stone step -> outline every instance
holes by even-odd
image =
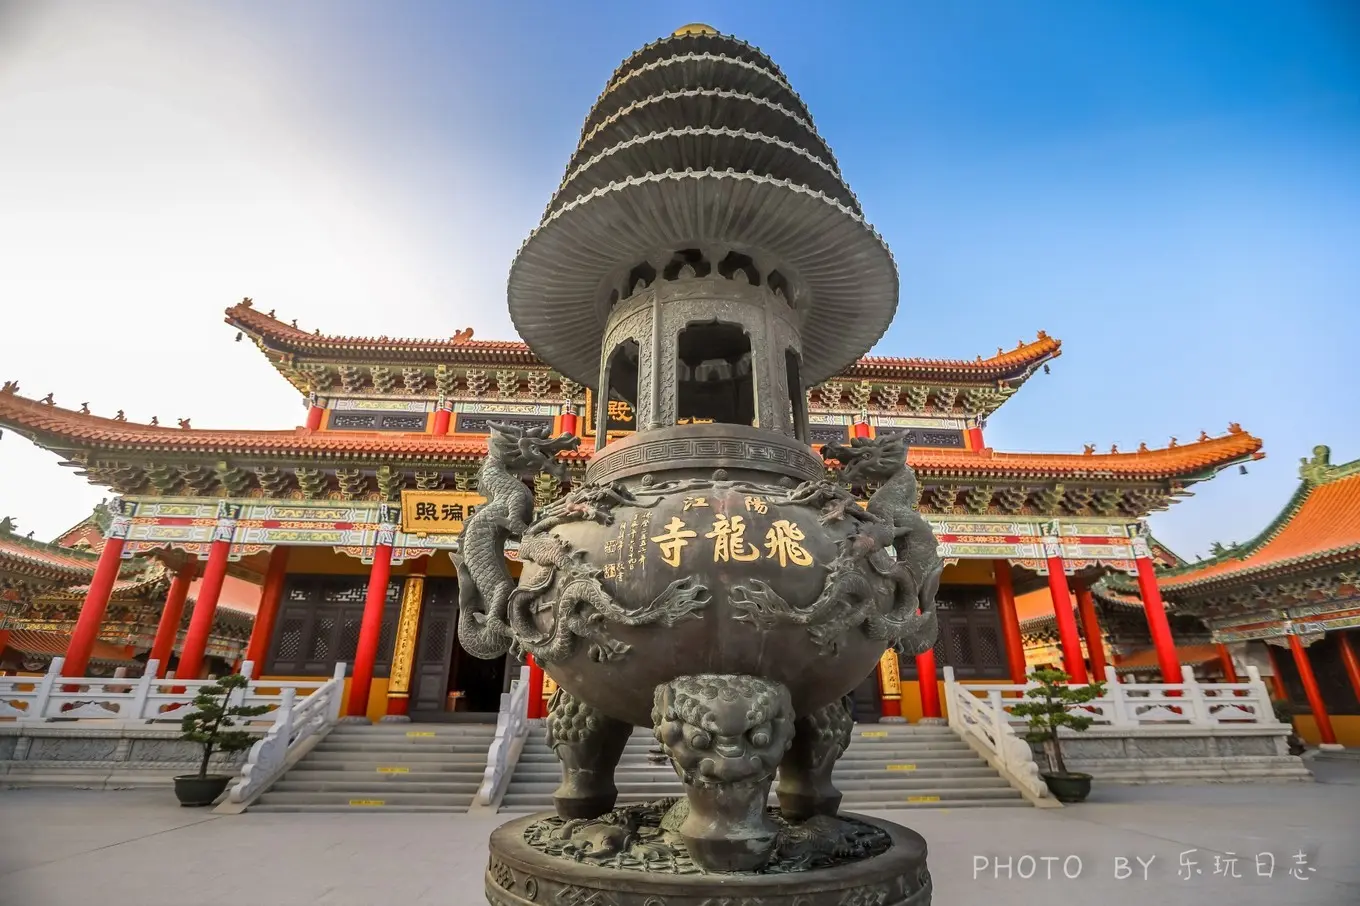
[[[894,770],[880,766],[874,770],[841,769],[839,764],[833,774],[833,781],[844,790],[854,783],[870,781],[879,782],[901,782],[924,778],[995,779],[1004,783],[992,768],[981,762],[975,762],[966,766],[946,766],[942,767],[915,765],[911,770]],[[681,782],[673,770],[653,771],[635,771],[620,769],[615,772],[616,784],[656,784],[679,789]],[[560,769],[532,772],[516,772],[511,782],[511,790],[530,784],[549,784],[555,787],[560,781],[561,773]]]
[[[471,803],[471,794],[457,793],[429,793],[390,791],[351,794],[346,791],[277,791],[277,785],[261,798],[260,803],[271,805],[328,805],[334,808],[347,811],[388,806],[441,806],[454,809],[467,810]]]
[[[483,777],[485,763],[456,763],[411,761],[399,758],[391,760],[319,761],[309,758],[291,770],[290,774],[298,773],[331,776],[342,774],[352,774],[357,777],[378,774],[398,774],[402,772],[379,770],[385,768],[406,768],[406,774],[446,778],[462,778]]]
[[[468,796],[475,794],[481,781],[446,782],[410,780],[404,775],[379,775],[363,780],[347,779],[336,781],[286,778],[275,783],[270,792],[271,797],[283,793],[342,793],[352,796],[374,793],[378,799],[390,793],[406,794],[460,794]]]
[[[926,790],[945,785],[958,789],[976,790],[1011,789],[1006,781],[994,773],[961,777],[950,772],[939,772],[931,776],[907,777],[884,776],[875,778],[851,779],[835,778],[835,784],[845,795],[855,791],[882,791],[886,792]],[[682,783],[672,775],[669,781],[633,782],[616,778],[616,786],[621,794],[658,794],[664,796],[683,795]],[[559,780],[534,780],[522,781],[515,779],[507,790],[517,794],[537,794],[550,798],[559,785]]]
[[[916,808],[937,808],[1028,807],[1027,801],[1016,791],[1008,787],[982,790],[938,788],[925,792],[912,792],[889,796],[878,793],[871,795],[845,796],[841,805],[842,811],[861,811]],[[552,810],[552,804],[536,795],[527,796],[511,792],[506,795],[499,811],[507,813],[527,813]],[[628,794],[620,793],[618,805],[644,803],[670,797],[666,796]],[[770,805],[777,805],[777,798],[771,794]]]
[[[319,745],[311,751],[316,755],[331,759],[341,758],[351,760],[381,760],[393,757],[406,757],[428,761],[480,761],[484,764],[488,750],[471,747],[456,751],[431,750],[418,747],[360,747]]]
[[[426,753],[479,753],[485,755],[490,745],[489,741],[484,744],[476,741],[458,742],[437,742],[413,740],[387,741],[376,740],[370,741],[358,741],[351,739],[336,739],[332,736],[324,739],[316,745],[314,751],[348,751],[357,752],[416,751]]]
[[[397,766],[405,770],[391,770],[389,765],[380,769],[365,767],[348,770],[318,770],[312,765],[304,764],[288,772],[286,779],[327,783],[387,781],[438,783],[482,783],[484,771],[428,770],[419,766]]]
[[[381,806],[350,807],[346,804],[340,805],[328,803],[269,803],[262,800],[250,808],[249,812],[276,813],[334,813],[342,811],[352,814],[371,813],[467,813],[469,809],[465,806],[421,805],[411,805],[385,804]]]
[[[933,758],[970,758],[977,762],[981,760],[971,748],[961,741],[954,745],[936,744],[925,746],[911,745],[877,748],[850,747],[840,761],[856,762],[895,762],[905,760],[927,760]],[[557,763],[557,757],[551,750],[525,745],[518,762],[525,765],[549,763]],[[644,750],[636,752],[625,751],[619,763],[647,763],[649,752]]]
[[[467,738],[494,738],[496,728],[494,724],[395,723],[363,724],[353,724],[339,723],[332,730],[330,735],[363,736],[394,736],[402,738],[429,738],[423,735],[431,733],[440,738],[458,737]]]

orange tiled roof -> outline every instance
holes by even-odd
[[[53,546],[27,540],[10,535],[0,535],[0,570],[63,582],[88,581],[93,575],[97,558],[72,551],[64,551]]]
[[[378,353],[406,353],[418,357],[422,355],[447,357],[452,353],[473,354],[491,352],[514,355],[535,364],[538,360],[522,341],[496,341],[472,340],[472,329],[462,331],[447,339],[418,338],[360,337],[339,336],[307,331],[255,310],[250,299],[226,309],[226,322],[263,338],[271,345],[286,351],[304,351],[332,355],[341,352],[363,355]]]
[[[1159,577],[1159,587],[1167,593],[1214,583],[1258,580],[1263,573],[1309,567],[1330,561],[1360,557],[1360,460],[1338,466],[1330,466],[1328,448],[1318,447],[1312,462],[1305,460],[1302,468],[1303,482],[1283,511],[1262,534],[1247,544],[1206,561],[1163,573]]]
[[[57,657],[64,656],[71,640],[68,634],[22,629],[10,630],[5,647],[26,654],[44,657]],[[138,662],[126,656],[124,648],[96,639],[90,660],[104,664],[132,667],[142,665]]]
[[[974,477],[1064,477],[1093,480],[1108,479],[1146,479],[1186,478],[1215,471],[1242,460],[1263,458],[1262,441],[1233,424],[1226,435],[1177,446],[1124,453],[1047,454],[1033,453],[999,453],[989,448],[978,451],[966,451],[913,448],[909,451],[908,462],[921,475],[941,476],[958,473]]]
[[[543,364],[522,341],[488,341],[472,339],[471,328],[444,339],[340,336],[306,331],[255,309],[249,299],[226,310],[225,322],[259,337],[265,345],[280,352],[370,358],[376,355],[393,355],[414,360],[513,360],[529,366]],[[1035,341],[1022,342],[1009,352],[999,349],[994,356],[965,360],[870,356],[862,358],[842,376],[849,378],[886,377],[927,379],[933,377],[964,376],[977,381],[1012,380],[1026,376],[1045,361],[1061,355],[1061,342],[1040,331]]]
[[[1115,666],[1119,673],[1128,672],[1158,670],[1159,664],[1155,648],[1148,648],[1134,652],[1125,658],[1121,658]],[[1176,647],[1177,659],[1183,666],[1195,666],[1219,659],[1219,652],[1214,644],[1180,646]]]
[[[998,348],[997,353],[989,357],[978,356],[972,361],[952,359],[937,359],[879,356],[865,356],[847,371],[846,377],[902,377],[902,371],[919,377],[944,376],[966,374],[981,379],[998,380],[1026,375],[1045,361],[1061,355],[1061,342],[1040,330],[1035,341],[1020,342],[1015,349],[1008,351]]]
[[[119,421],[73,411],[20,396],[13,391],[0,394],[0,422],[52,448],[63,449],[94,448],[150,455],[169,452],[235,455],[332,457],[336,459],[386,457],[436,461],[481,459],[487,450],[485,438],[387,432],[321,432],[299,428],[284,431],[183,429]],[[999,453],[989,448],[979,451],[912,448],[907,460],[923,478],[956,476],[970,478],[1053,478],[1129,480],[1193,479],[1248,458],[1263,458],[1260,440],[1234,425],[1225,436],[1173,447],[1126,453],[1076,454]],[[584,448],[563,458],[588,460],[592,452]]]
[[[251,455],[316,455],[354,458],[368,454],[437,460],[482,458],[486,451],[486,439],[424,434],[349,432],[313,432],[301,427],[289,430],[219,430],[155,426],[81,413],[9,393],[0,393],[0,422],[53,448],[68,449],[84,447],[145,453],[170,452]],[[585,458],[588,453],[565,454]]]

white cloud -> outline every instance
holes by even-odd
[[[472,323],[481,335],[512,336],[500,308],[506,268],[487,261],[491,253],[510,260],[504,236],[490,253],[476,230],[477,199],[463,199],[463,214],[437,223],[437,212],[412,208],[411,193],[392,193],[382,181],[393,176],[360,167],[343,110],[319,113],[298,109],[308,73],[288,69],[286,50],[232,17],[229,7],[55,4],[15,24],[0,70],[0,370],[29,396],[55,392],[58,404],[73,407],[86,400],[98,415],[125,409],[130,420],[192,418],[195,427],[291,428],[303,418],[298,396],[249,344],[234,344],[220,313],[246,294],[305,327],[340,333],[438,336]],[[47,538],[74,522],[104,492],[51,465],[54,459],[8,431],[0,445],[0,511]],[[421,237],[461,229],[470,237],[457,254],[442,251]]]

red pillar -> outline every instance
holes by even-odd
[[[348,718],[366,718],[372,683],[374,665],[376,661],[391,567],[392,552],[395,539],[395,526],[391,521],[389,508],[383,507],[368,583],[365,604],[352,674],[346,712]]]
[[[1082,633],[1086,642],[1090,666],[1090,672],[1096,681],[1104,681],[1106,664],[1100,627],[1092,593],[1089,587],[1081,586],[1076,589],[1076,596],[1082,624]]]
[[[1178,657],[1155,574],[1155,569],[1146,540],[1142,535],[1135,535],[1133,544],[1139,589],[1149,626],[1150,632],[1164,683],[1180,683],[1182,679]]]
[[[434,414],[433,434],[437,436],[444,436],[448,434],[451,420],[452,411],[450,405],[445,401],[441,399],[439,402]]]
[[[564,408],[561,418],[561,432],[572,434],[576,434],[577,422],[577,418],[574,405],[568,403]]]
[[[208,558],[195,602],[188,629],[175,674],[176,679],[197,679],[202,673],[206,650],[213,624],[217,604],[226,574],[231,543],[240,507],[222,502],[219,506],[217,525],[214,530]]]
[[[1050,595],[1053,604],[1063,658],[1063,669],[1069,676],[1071,683],[1085,684],[1089,681],[1081,649],[1081,644],[1071,600],[1071,594],[1064,570],[1059,539],[1053,536],[1044,536],[1043,541],[1047,564]]]
[[[1229,650],[1225,644],[1220,643],[1216,646],[1222,664],[1224,681],[1231,683],[1237,683],[1239,680],[1231,654]]]
[[[184,606],[190,586],[197,573],[198,564],[196,560],[188,560],[176,573],[169,589],[149,658],[158,661],[157,677],[164,677],[168,669],[179,630]]]
[[[1292,633],[1288,636],[1290,646],[1301,681],[1323,745],[1336,745],[1336,736],[1315,678],[1307,653],[1298,636]]]
[[[243,660],[253,662],[253,673],[251,679],[258,678],[267,657],[284,589],[289,548],[285,546],[276,546],[271,552],[261,592],[260,601],[245,654]]]
[[[527,655],[527,663],[530,669],[528,681],[530,685],[528,693],[526,718],[531,719],[539,719],[547,716],[545,703],[543,697],[543,669],[532,655]]]
[[[308,408],[306,428],[311,431],[320,430],[323,419],[325,410],[314,393],[308,398]]]
[[[993,562],[994,577],[1001,627],[1004,639],[1006,656],[1012,683],[1019,684],[1026,683],[1027,669],[1015,600],[1011,567],[1008,560],[998,559]]]
[[[917,668],[923,719],[941,718],[941,712],[935,655],[933,649],[914,657]]]
[[[1350,682],[1354,697],[1360,702],[1360,664],[1351,643],[1350,634],[1342,629],[1338,634],[1338,642],[1344,666]]]
[[[855,438],[867,438],[871,437],[871,431],[867,419],[867,414],[861,414],[860,419],[852,425],[851,437]]]
[[[984,442],[982,430],[980,426],[975,426],[968,429],[968,433],[971,449],[978,452],[984,448]]]
[[[117,579],[123,548],[131,526],[130,516],[120,514],[114,517],[67,649],[62,674],[69,677],[79,677],[84,675],[102,624],[114,585]]]

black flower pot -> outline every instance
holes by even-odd
[[[177,776],[173,778],[175,793],[180,805],[186,807],[204,807],[212,805],[223,792],[232,779],[230,776],[211,774],[201,777],[197,774]]]
[[[1074,772],[1065,773],[1041,773],[1042,777],[1055,798],[1061,803],[1079,803],[1085,801],[1091,789],[1092,775]]]

